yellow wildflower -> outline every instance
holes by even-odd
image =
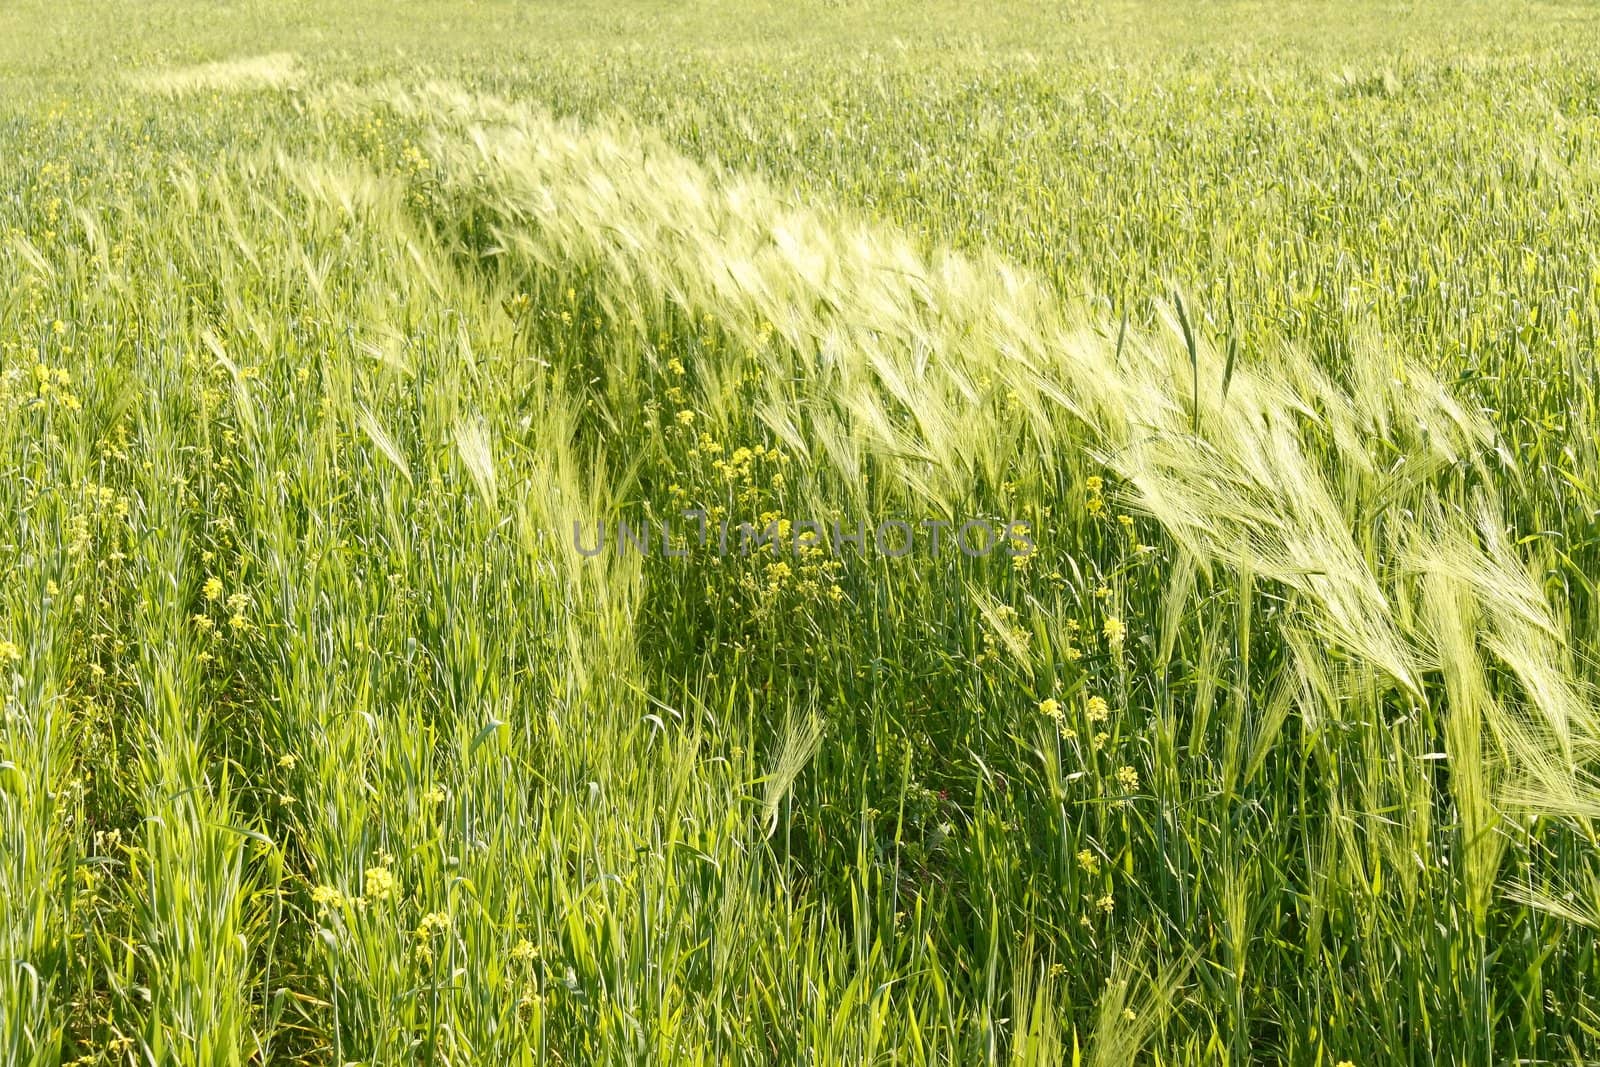
[[[342,893],[332,886],[323,885],[313,888],[311,895],[312,901],[319,906],[337,907],[342,905],[345,899]]]
[[[398,880],[386,866],[368,867],[365,872],[365,897],[370,900],[389,900],[394,898],[399,888]]]
[[[1110,646],[1114,649],[1119,649],[1123,646],[1127,632],[1125,624],[1115,616],[1107,616],[1103,624],[1103,632]]]

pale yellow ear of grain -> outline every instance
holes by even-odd
[[[37,275],[46,280],[53,281],[57,276],[57,271],[39,249],[23,234],[19,232],[9,236],[9,243],[19,256]]]
[[[760,818],[766,836],[770,838],[777,829],[779,808],[801,772],[816,753],[824,735],[824,722],[819,716],[811,715],[791,723],[774,765],[768,773],[764,790]]]
[[[453,434],[459,455],[479,493],[480,497],[489,510],[493,511],[498,506],[498,482],[490,434],[486,423],[482,416],[460,416],[454,424]]]
[[[381,454],[389,460],[409,484],[412,480],[409,466],[400,450],[369,408],[363,405],[359,408],[357,418],[358,424]]]
[[[143,72],[130,76],[134,86],[144,91],[174,95],[211,90],[228,91],[287,88],[300,83],[302,76],[296,57],[287,53],[272,53],[232,60],[219,61],[193,66]]]

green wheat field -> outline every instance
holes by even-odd
[[[0,1065],[221,1065],[1475,1065],[1600,1063],[1600,6],[1588,0],[989,0],[9,0],[0,7]]]

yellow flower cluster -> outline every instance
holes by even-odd
[[[131,513],[132,501],[125,495],[120,495],[109,486],[90,484],[85,485],[82,507],[71,514],[67,524],[67,542],[69,556],[87,556],[95,542],[96,532],[105,533],[106,523],[126,523]],[[106,560],[116,563],[125,557],[114,545]]]
[[[398,898],[401,888],[399,880],[392,870],[394,858],[381,850],[375,858],[376,862],[364,870],[362,895],[350,897],[332,885],[322,885],[312,888],[311,901],[321,907],[340,908],[346,906],[362,909],[369,903],[393,901]],[[439,917],[442,913],[433,913],[424,918],[422,929],[431,930],[448,924],[448,916],[444,916],[441,924]]]
[[[1113,651],[1120,651],[1124,644],[1127,632],[1125,624],[1117,617],[1108,615],[1105,619],[1103,625],[1103,632],[1108,644]]]
[[[1103,479],[1098,476],[1090,476],[1085,483],[1086,496],[1085,501],[1085,509],[1090,516],[1097,517],[1106,513],[1106,506],[1103,496]]]
[[[1048,698],[1040,702],[1038,709],[1041,715],[1050,720],[1055,726],[1062,739],[1071,740],[1077,736],[1076,731],[1069,726],[1065,714],[1065,710],[1060,701],[1053,698]]]
[[[201,593],[207,604],[214,604],[220,601],[228,614],[226,621],[229,630],[236,635],[243,636],[251,632],[253,625],[246,613],[250,603],[250,594],[241,591],[233,593],[223,600],[224,584],[219,577],[212,575],[205,580],[201,587]],[[202,634],[210,634],[217,630],[219,618],[213,618],[206,610],[193,614],[193,623]],[[210,660],[210,653],[203,653],[201,658]]]
[[[38,400],[42,402],[53,398],[59,406],[69,411],[78,411],[81,407],[81,402],[73,391],[70,373],[64,368],[51,368],[42,362],[34,367],[35,392]]]
[[[757,616],[766,616],[783,603],[787,593],[808,601],[839,603],[844,599],[844,589],[838,584],[843,568],[840,560],[819,560],[820,550],[802,550],[800,563],[793,565],[785,558],[774,559],[758,565],[754,572],[746,574],[738,585],[755,603]],[[773,542],[773,556],[782,551],[782,546]],[[787,537],[788,520],[782,520],[783,532]]]
[[[1062,643],[1062,655],[1069,662],[1077,662],[1082,659],[1083,651],[1076,641],[1082,631],[1078,620],[1069,618],[1065,623],[1066,635]]]
[[[724,488],[734,489],[737,503],[753,510],[768,489],[774,492],[782,490],[787,483],[783,468],[791,461],[788,454],[775,447],[768,448],[759,444],[735,447],[728,455],[724,446],[708,434],[702,432],[686,455],[692,461],[708,458],[719,483],[710,487],[714,495],[720,495]],[[674,485],[675,496],[686,499],[688,492]],[[768,520],[763,517],[761,524],[763,528]]]
[[[403,167],[414,174],[422,174],[432,169],[432,162],[426,154],[408,140],[402,142],[400,157],[400,162]]]
[[[395,899],[399,891],[399,882],[388,866],[380,865],[367,868],[364,873],[364,895],[367,900],[384,901]]]
[[[450,924],[450,915],[445,912],[431,912],[424,915],[414,933],[417,943],[414,950],[415,955],[419,962],[431,962],[434,957],[432,942],[436,935],[447,929]]]
[[[311,893],[311,898],[314,904],[323,907],[330,907],[335,908],[343,906],[347,899],[339,890],[334,887],[326,885],[321,885],[314,888]]]

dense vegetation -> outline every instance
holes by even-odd
[[[3,1063],[1485,1063],[1600,1059],[1600,599],[1600,218],[1600,15],[1583,4],[1035,3],[541,4],[27,3],[0,11],[0,1052]]]

